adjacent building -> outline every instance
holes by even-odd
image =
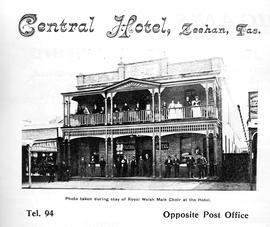
[[[256,183],[257,167],[257,145],[258,125],[258,91],[253,91],[248,93],[248,97],[249,111],[248,119],[247,123],[248,127],[249,147],[249,149],[251,153],[252,167],[251,166],[252,170],[253,179]]]
[[[46,164],[46,160],[50,159],[56,164],[58,164],[62,158],[61,155],[62,143],[63,145],[62,138],[62,132],[59,124],[36,125],[30,124],[24,126],[22,130],[22,182],[27,181],[27,177],[29,173],[29,159],[31,163],[30,167],[32,178],[40,180],[47,175]]]

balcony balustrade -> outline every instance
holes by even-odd
[[[152,110],[129,111],[121,112],[114,112],[111,119],[111,114],[107,114],[107,124],[129,124],[138,123],[155,122],[178,121],[188,119],[214,118],[218,118],[218,113],[217,108],[212,105],[206,106],[203,105],[201,106],[181,107],[177,108],[171,108],[161,109],[160,114],[158,109],[155,109],[154,114]],[[97,113],[98,114],[70,114],[70,126],[86,126],[105,125],[106,121],[106,117],[105,114],[101,114]],[[66,116],[65,121],[65,126],[67,126],[68,119]]]

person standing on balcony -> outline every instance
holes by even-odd
[[[84,105],[82,106],[83,110],[83,114],[90,114],[90,113],[86,105]]]
[[[144,161],[141,155],[139,158],[138,164],[139,176],[144,176]]]
[[[120,111],[118,107],[117,108],[117,104],[114,104],[113,108],[113,112],[116,113]]]
[[[146,105],[146,119],[144,120],[150,121],[151,119],[151,105],[152,104],[148,103]]]
[[[76,114],[83,114],[83,110],[82,106],[78,104],[77,110]]]
[[[92,114],[96,114],[100,112],[99,111],[96,104],[94,104],[92,112]]]
[[[105,177],[105,171],[106,163],[103,157],[101,157],[101,159],[99,163],[100,165],[100,171],[101,177]]]
[[[104,106],[101,106],[101,109],[99,113],[102,114],[106,113],[105,112]]]
[[[140,111],[141,110],[139,102],[137,102],[135,107],[135,111]]]
[[[135,109],[136,114],[135,119],[136,121],[140,121],[140,110],[141,110],[139,102],[137,102],[134,111]]]
[[[173,99],[172,101],[169,105],[168,109],[169,109],[168,115],[168,119],[173,119],[177,116],[176,115],[175,113],[176,113],[175,109],[176,111],[175,106],[176,108],[175,103]]]
[[[123,108],[122,107],[123,112],[126,112],[130,110],[130,109],[127,103],[125,101]]]
[[[189,96],[186,96],[185,105],[184,104],[185,108],[184,118],[190,118],[191,116],[191,106],[192,104]]]
[[[117,124],[118,122],[119,124],[119,113],[120,111],[116,103],[115,105],[114,103],[113,108],[113,122]]]
[[[192,104],[193,108],[192,106],[193,117],[201,117],[201,109],[200,107],[201,103],[198,96],[195,96],[195,100],[192,101]]]
[[[124,112],[123,115],[123,121],[126,122],[128,121],[128,112],[130,109],[127,103],[125,102],[123,107],[122,110]]]
[[[173,163],[170,156],[169,155],[167,159],[166,159],[164,163],[165,165],[165,178],[170,178],[171,174],[171,168],[173,164]]]
[[[105,121],[105,114],[104,116],[105,112],[104,106],[101,106],[100,113],[99,111],[100,114],[98,116],[98,122],[96,123],[100,124],[103,124]]]
[[[165,101],[164,101],[161,108],[161,120],[167,120],[168,118],[167,105]]]
[[[96,104],[94,104],[92,112],[91,121],[92,124],[96,125],[98,122],[98,116],[97,115],[99,112],[98,108]]]
[[[183,113],[182,104],[178,101],[175,105],[175,112],[176,118],[180,119],[183,118]]]

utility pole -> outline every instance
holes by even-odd
[[[32,185],[31,172],[31,148],[29,144],[27,149],[28,151],[28,185],[30,189]]]
[[[252,158],[252,141],[249,139],[247,137],[244,124],[241,112],[240,105],[237,105],[241,121],[242,125],[245,138],[248,148],[249,160],[249,175],[250,190],[253,190],[253,175]]]

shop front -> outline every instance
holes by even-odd
[[[56,139],[50,140],[38,140],[30,142],[26,144],[23,144],[22,149],[22,182],[26,182],[29,177],[29,173],[31,173],[31,181],[47,181],[48,179],[49,173],[52,168],[56,174],[56,168],[60,153],[58,149],[58,143]]]
[[[101,171],[101,162],[103,159],[106,163],[104,176],[116,178],[129,177],[141,177],[174,178],[182,178],[199,177],[199,158],[204,157],[207,162],[204,167],[204,176],[213,175],[214,164],[217,159],[214,152],[214,141],[211,132],[207,138],[205,134],[195,133],[176,133],[174,134],[166,134],[161,136],[161,140],[159,142],[159,136],[150,136],[137,134],[135,135],[127,135],[114,137],[112,141],[110,137],[106,139],[99,137],[83,137],[71,139],[70,144],[70,158],[71,176],[80,178],[89,177],[103,177]],[[169,158],[171,161],[169,174],[166,163]],[[190,170],[189,159],[193,159],[193,165],[192,170]],[[192,171],[192,176],[189,172]]]

